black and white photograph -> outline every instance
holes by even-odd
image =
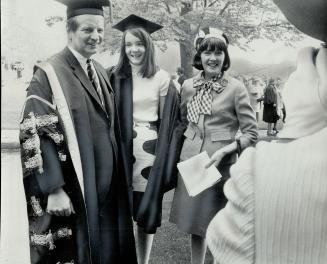
[[[322,264],[327,263],[327,0],[1,0],[1,190],[0,263],[7,264]]]

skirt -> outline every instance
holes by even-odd
[[[133,131],[133,153],[134,157],[133,170],[133,190],[139,192],[144,192],[147,184],[147,180],[154,162],[155,158],[155,152],[158,134],[157,133],[157,127],[151,123],[144,123],[140,124],[134,124]]]
[[[263,115],[263,121],[267,123],[276,123],[279,118],[277,111],[277,108],[272,105],[274,104],[264,104]]]
[[[206,231],[209,224],[218,211],[225,207],[227,200],[223,192],[223,185],[230,176],[229,171],[231,164],[226,165],[221,165],[217,168],[222,175],[222,179],[218,183],[202,192],[194,197],[190,197],[188,194],[182,178],[179,174],[178,179],[178,183],[176,187],[172,204],[171,212],[169,221],[176,224],[179,229],[184,232],[200,236],[205,238]]]

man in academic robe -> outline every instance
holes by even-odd
[[[66,48],[37,67],[28,89],[20,126],[20,138],[25,191],[28,208],[30,235],[31,263],[136,263],[136,258],[131,211],[128,200],[129,187],[122,166],[119,143],[120,135],[114,98],[114,94],[105,71],[102,66],[91,58],[98,50],[103,39],[104,27],[103,6],[109,5],[107,1],[75,0],[57,0],[67,6],[67,27],[68,44]]]

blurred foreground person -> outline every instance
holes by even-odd
[[[257,144],[255,148],[250,148],[244,151],[239,160],[231,169],[231,178],[226,184],[224,190],[228,202],[225,208],[216,215],[208,227],[207,238],[209,247],[217,263],[274,263],[278,264],[289,263],[313,263],[322,264],[327,262],[327,179],[326,175],[327,167],[327,48],[321,48],[316,58],[316,51],[312,48],[306,48],[299,53],[298,68],[290,77],[285,86],[284,95],[286,107],[290,110],[285,127],[280,133],[280,139],[270,143],[262,141]]]
[[[320,49],[308,48],[303,49],[298,53],[297,69],[288,79],[283,90],[283,97],[288,114],[286,123],[277,140],[270,142],[259,142],[255,148],[250,148],[244,151],[236,165],[231,168],[231,179],[226,183],[224,191],[229,201],[224,209],[217,214],[210,224],[207,231],[208,243],[216,262],[222,264],[231,263],[264,263],[283,264],[290,263],[305,264],[310,263],[321,264],[326,263],[327,257],[327,141],[327,50],[326,46],[327,38],[327,2],[323,0],[314,0],[310,3],[304,0],[275,0],[290,21],[295,24],[298,28],[309,35],[325,42]]]

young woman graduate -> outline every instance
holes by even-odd
[[[163,27],[135,15],[130,15],[112,27],[123,32],[120,56],[117,66],[107,71],[116,94],[119,115],[122,134],[121,145],[126,172],[130,179],[131,198],[134,220],[137,224],[136,231],[137,251],[139,263],[148,263],[154,234],[161,223],[161,214],[163,193],[174,187],[174,175],[176,175],[176,164],[179,158],[178,143],[182,134],[175,129],[179,119],[179,95],[168,73],[157,66],[155,56],[155,49],[150,34]]]

